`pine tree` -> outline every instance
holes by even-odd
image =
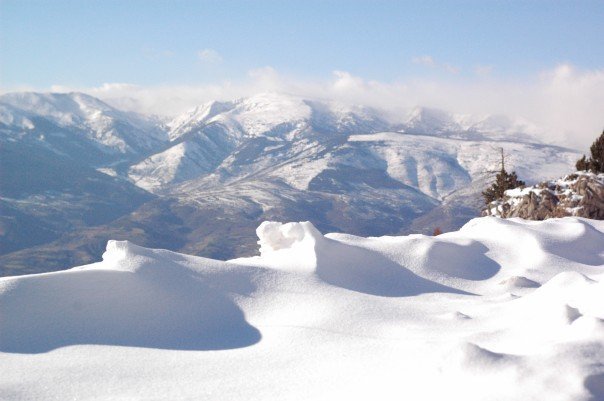
[[[604,130],[598,139],[596,139],[590,148],[591,156],[589,166],[591,170],[595,173],[604,173]]]
[[[505,162],[503,149],[501,149],[501,168],[498,174],[496,175],[494,183],[482,193],[486,205],[498,199],[502,199],[506,190],[512,189],[526,185],[523,181],[518,179],[516,172],[508,173],[505,168]]]
[[[585,155],[583,155],[576,163],[576,170],[579,171],[585,171],[590,169],[590,161],[588,160],[587,159]]]
[[[582,171],[590,170],[595,173],[604,173],[604,130],[598,139],[594,141],[590,147],[591,158],[587,158],[584,154],[576,163],[577,170]]]

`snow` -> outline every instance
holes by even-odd
[[[149,190],[158,189],[169,180],[173,180],[182,165],[187,163],[192,164],[199,165],[199,163],[194,163],[190,160],[195,156],[199,156],[199,152],[195,152],[195,144],[189,145],[183,142],[165,151],[154,155],[133,166],[129,169],[130,179],[138,186],[144,189]],[[193,147],[193,157],[186,157],[188,152]],[[204,160],[200,159],[202,165]]]
[[[108,149],[120,153],[134,153],[147,152],[163,144],[167,139],[167,134],[157,127],[153,119],[132,113],[123,112],[112,107],[98,99],[82,93],[47,93],[17,92],[0,95],[0,122],[10,126],[31,130],[35,129],[48,130],[44,123],[38,127],[30,120],[42,118],[68,130],[77,130],[79,134]]]
[[[291,124],[295,125],[300,124],[309,119],[311,114],[311,108],[304,103],[303,99],[291,96],[285,96],[275,93],[262,93],[239,101],[238,113],[235,114],[234,118],[241,126],[245,132],[252,136],[258,136],[267,132],[282,124]]]
[[[485,184],[479,179],[492,176],[488,171],[497,170],[500,162],[499,150],[502,146],[509,157],[505,160],[510,170],[516,170],[520,178],[530,183],[539,181],[547,177],[558,176],[568,171],[579,153],[570,150],[543,145],[501,141],[461,139],[423,135],[408,135],[395,132],[381,132],[373,134],[353,135],[349,138],[349,144],[355,144],[371,151],[375,156],[386,164],[388,174],[398,181],[418,189],[422,192],[437,199],[442,200],[454,192],[465,188],[477,181],[481,186],[476,192],[483,191]]]
[[[303,99],[293,96],[269,92],[257,94],[248,98],[244,98],[229,102],[220,102],[214,101],[200,105],[176,117],[167,124],[170,140],[174,141],[192,131],[202,129],[204,125],[218,122],[227,126],[232,130],[241,131],[241,135],[254,137],[262,135],[283,124],[294,125],[303,123],[310,118],[311,108],[304,103]]]
[[[101,262],[59,272],[0,279],[0,392],[2,400],[67,399],[189,399],[308,400],[331,399],[598,400],[604,396],[604,222],[570,217],[539,222],[486,217],[471,220],[462,229],[435,237],[419,235],[365,238],[342,234],[321,234],[311,223],[264,222],[258,229],[260,256],[224,262],[140,247],[125,241],[109,241]]]
[[[540,203],[543,197],[547,195],[560,201],[558,205],[563,212],[567,215],[574,216],[580,216],[584,207],[581,203],[584,199],[584,195],[580,194],[580,188],[577,187],[577,182],[581,179],[586,179],[604,185],[604,173],[596,174],[586,171],[578,171],[558,179],[548,180],[532,186],[522,187],[506,190],[504,199],[493,201],[490,205],[489,210],[491,215],[495,216],[499,216],[503,215],[504,207],[514,208],[520,205],[523,201],[523,197],[533,194]]]

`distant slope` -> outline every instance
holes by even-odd
[[[59,94],[53,93],[46,94],[27,92],[3,94],[0,98],[0,141],[39,142],[58,154],[66,155],[86,163],[100,165],[127,159],[135,159],[155,150],[168,140],[167,134],[156,122],[146,117],[120,111],[93,97],[82,93]]]
[[[23,143],[7,142],[0,145],[0,255],[47,242],[59,238],[63,233],[83,227],[104,224],[133,210],[143,203],[154,197],[150,194],[121,179],[108,176],[88,166],[64,156],[60,156],[43,146],[28,145]]]
[[[154,196],[122,179],[109,176],[98,171],[96,167],[107,167],[144,157],[146,153],[162,145],[167,139],[167,134],[149,119],[119,111],[92,97],[80,93],[62,94],[13,93],[0,96],[0,255],[50,242],[71,231],[86,227],[104,224],[130,212]],[[62,261],[62,266],[66,266],[71,257]]]

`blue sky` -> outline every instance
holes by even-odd
[[[471,80],[474,76],[484,74],[507,79],[521,79],[566,62],[584,70],[601,69],[604,65],[604,1],[452,1],[448,2],[328,1],[110,1],[52,1],[2,0],[0,4],[1,62],[2,87],[48,87],[52,85],[93,86],[108,82],[126,82],[139,85],[177,84],[188,85],[240,79],[253,69],[269,66],[283,74],[304,79],[320,79],[339,69],[370,80],[390,81],[410,77],[451,76],[452,80]]]

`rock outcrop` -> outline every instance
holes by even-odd
[[[504,198],[490,203],[484,211],[482,215],[493,215],[505,218],[518,217],[530,220],[542,220],[556,217],[573,216],[604,220],[604,173],[597,174],[586,172],[577,172],[560,179],[543,182],[533,186],[513,189],[505,192]]]

